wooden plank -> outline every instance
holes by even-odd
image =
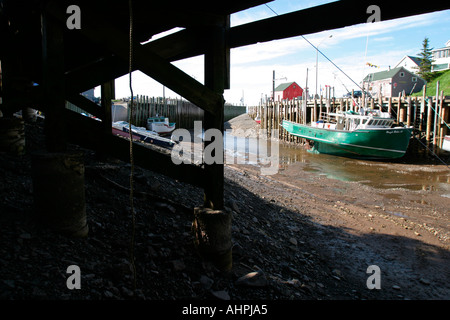
[[[100,106],[95,103],[89,99],[85,97],[80,94],[71,94],[73,95],[66,96],[66,99],[73,104],[80,108],[84,110],[88,113],[98,118],[103,119],[104,115]]]

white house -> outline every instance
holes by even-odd
[[[400,67],[402,67],[411,72],[416,74],[420,65],[420,61],[418,57],[405,55],[395,66],[394,69]]]
[[[432,66],[432,71],[437,71],[450,69],[450,40],[448,40],[445,45],[445,47],[437,49],[432,50],[433,60],[434,60]]]

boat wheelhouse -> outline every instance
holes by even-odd
[[[147,129],[155,132],[159,134],[168,134],[174,130],[175,128],[175,123],[170,123],[168,118],[163,116],[156,116],[154,117],[149,117],[147,120]]]

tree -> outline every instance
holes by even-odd
[[[421,77],[428,82],[432,79],[432,74],[431,70],[432,68],[432,64],[434,61],[432,58],[432,52],[433,48],[429,48],[429,40],[426,36],[422,44],[422,49],[420,53],[418,54],[420,62],[420,65],[419,65],[417,74]]]

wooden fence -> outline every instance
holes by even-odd
[[[143,95],[135,97],[132,123],[137,126],[141,126],[145,127],[147,122],[147,118],[158,115],[168,117],[170,122],[175,122],[177,128],[194,129],[194,121],[203,121],[204,117],[204,111],[200,108],[186,100],[169,98],[141,96]],[[225,105],[224,112],[224,121],[228,121],[228,120],[246,112],[246,107],[239,106]],[[129,113],[130,108],[128,108]]]
[[[450,106],[450,96],[443,96],[443,91],[439,96],[433,97],[401,97],[388,97],[376,99],[366,99],[366,107],[377,109],[390,113],[396,118],[398,123],[402,123],[408,126],[414,126],[418,138],[425,138],[428,145],[432,144],[433,148],[437,147],[442,148],[443,137],[448,133]],[[302,142],[301,138],[292,135],[286,132],[281,126],[282,120],[288,120],[299,123],[307,123],[319,120],[319,116],[322,112],[339,111],[346,111],[350,110],[358,112],[363,100],[360,98],[355,99],[347,98],[335,98],[327,99],[322,98],[305,101],[301,100],[279,101],[273,103],[273,101],[267,102],[258,106],[248,107],[248,113],[254,119],[258,116],[261,121],[261,129],[267,129],[268,136],[272,136],[272,130],[278,129],[279,140],[290,142]]]

